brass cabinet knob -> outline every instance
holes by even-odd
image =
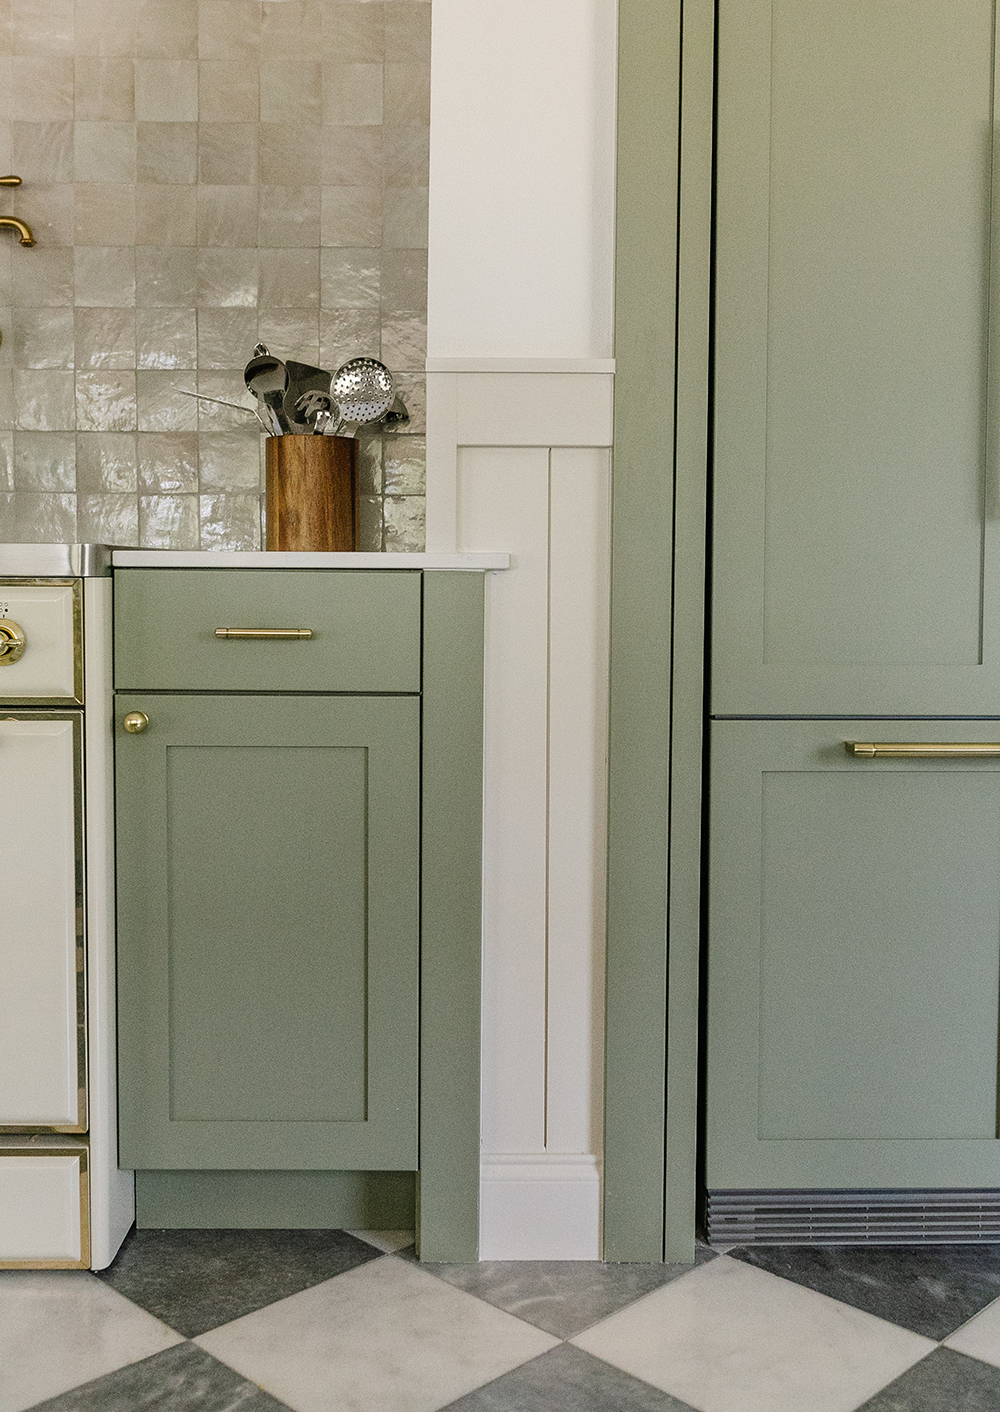
[[[124,729],[129,733],[138,734],[144,732],[147,728],[149,724],[149,720],[145,713],[138,711],[133,711],[125,715],[123,722]]]
[[[12,664],[22,657],[26,649],[26,637],[22,628],[13,620],[2,618],[0,622],[0,666]]]

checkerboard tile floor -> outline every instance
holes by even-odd
[[[418,1265],[406,1233],[315,1231],[135,1231],[107,1272],[0,1272],[0,1412],[351,1412],[692,1412],[1000,1412],[1000,1246],[734,1248],[721,1255],[700,1247],[695,1267],[564,1262],[488,1262],[476,1266]]]

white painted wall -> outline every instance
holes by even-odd
[[[487,576],[485,712],[483,1034],[483,1138],[480,1254],[483,1259],[595,1259],[600,1253],[606,732],[612,400],[615,0],[433,0],[429,269],[427,550],[499,549],[513,554],[510,571]]]
[[[616,2],[608,0],[432,0],[432,32],[428,358],[609,358],[612,352]]]

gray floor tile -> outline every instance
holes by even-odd
[[[561,1345],[449,1405],[443,1412],[693,1412],[688,1405],[569,1345]]]
[[[133,1232],[111,1266],[98,1276],[113,1288],[185,1336],[194,1337],[383,1255],[375,1248],[343,1231],[301,1230],[144,1230]]]
[[[904,1247],[798,1246],[732,1248],[728,1255],[840,1300],[935,1340],[942,1340],[1000,1295],[1000,1245],[958,1244]]]
[[[580,1261],[487,1261],[475,1265],[425,1264],[420,1267],[452,1284],[560,1338],[570,1338],[638,1298],[691,1271],[694,1266],[671,1264],[611,1263]],[[695,1264],[714,1258],[714,1252],[699,1244]]]
[[[1000,1370],[947,1348],[936,1350],[864,1404],[857,1412],[997,1412],[1000,1407]]]
[[[37,1405],[33,1412],[288,1412],[287,1407],[191,1343],[183,1343]]]

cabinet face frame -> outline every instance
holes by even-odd
[[[76,924],[75,957],[77,1104],[76,1123],[61,1125],[25,1124],[0,1124],[0,1134],[85,1133],[88,1127],[87,1094],[87,1056],[86,931],[84,827],[83,731],[84,725],[82,713],[67,711],[26,711],[18,709],[7,712],[4,705],[0,703],[0,719],[27,722],[57,721],[71,723],[73,730],[74,891]]]

